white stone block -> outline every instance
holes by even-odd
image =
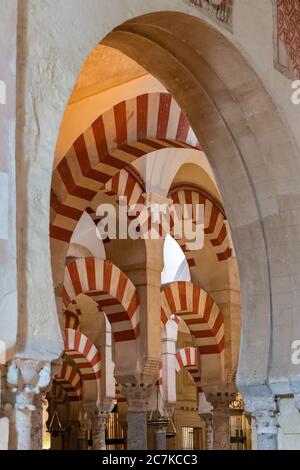
[[[2,417],[4,418],[0,418],[0,450],[8,450],[8,446],[9,430],[9,421],[7,417]]]

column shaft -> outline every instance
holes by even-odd
[[[93,450],[106,450],[106,421],[107,417],[105,416],[99,415],[97,413],[92,422],[92,432]]]
[[[136,411],[128,409],[128,417],[127,440],[127,450],[147,450],[147,415],[146,410],[140,411]]]

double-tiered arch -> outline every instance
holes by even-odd
[[[203,383],[221,383],[224,379],[224,348],[225,344],[224,331],[224,321],[222,313],[217,305],[212,298],[202,289],[189,282],[179,281],[167,285],[161,292],[161,321],[164,326],[172,315],[176,315],[183,319],[188,327],[200,354],[200,364]]]
[[[121,368],[127,367],[128,370],[135,371],[137,366],[137,342],[140,332],[140,323],[139,300],[136,288],[127,276],[116,266],[110,261],[92,257],[77,259],[66,266],[65,273],[64,283],[61,296],[66,309],[74,299],[80,294],[84,294],[90,297],[96,302],[99,309],[104,312],[111,325],[112,333],[115,345],[115,360],[116,368]]]

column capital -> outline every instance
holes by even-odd
[[[245,410],[250,413],[254,419],[254,423],[258,434],[262,434],[271,436],[276,436],[278,432],[278,405],[274,397],[262,397],[256,398],[248,398],[244,400],[245,406]]]
[[[95,418],[94,417],[98,416],[102,416],[106,418],[109,416],[113,409],[114,405],[114,399],[110,398],[105,398],[103,399],[102,399],[101,403],[96,404],[92,404],[88,403],[84,404],[84,408],[91,420]]]
[[[22,359],[18,358],[9,363],[7,371],[7,375],[6,379],[8,387],[11,392],[16,394],[16,399],[15,408],[22,410],[34,411],[36,408],[33,402],[35,396],[48,387],[51,381],[51,366],[50,362],[27,359]]]
[[[154,385],[150,384],[151,385],[145,384],[121,384],[121,390],[122,394],[126,397],[128,405],[128,410],[135,412],[141,412],[146,411],[150,395]]]
[[[225,412],[229,414],[230,410],[229,406],[234,400],[236,396],[236,393],[230,392],[215,392],[217,393],[212,393],[208,394],[207,398],[208,402],[212,405],[213,409],[212,411],[213,413],[218,412]]]

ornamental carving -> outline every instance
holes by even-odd
[[[275,46],[276,50],[275,67],[281,72],[289,78],[294,79],[300,79],[300,0],[276,0],[275,5],[276,9],[275,14],[275,35],[276,41]]]
[[[230,28],[232,28],[232,22],[233,0],[190,0],[191,3],[203,9],[204,13]]]

